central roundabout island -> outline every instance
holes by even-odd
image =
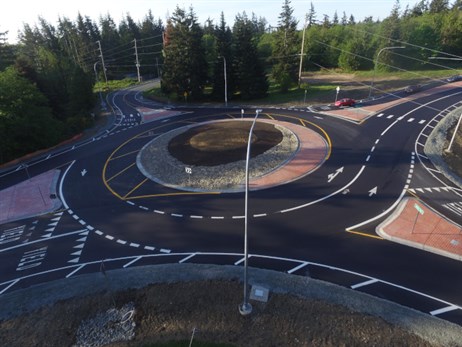
[[[184,191],[207,192],[239,192],[245,190],[245,166],[247,151],[247,143],[252,120],[244,119],[224,120],[208,122],[181,127],[163,134],[146,144],[138,153],[136,162],[139,169],[146,177],[162,185]],[[267,120],[258,120],[252,132],[249,166],[249,185],[252,190],[267,188],[289,182],[306,175],[321,165],[327,157],[328,147],[325,139],[312,130],[286,122]],[[314,152],[314,157],[308,158],[306,170],[290,177],[283,173],[296,161],[307,155],[307,144]],[[311,140],[307,141],[308,136]]]

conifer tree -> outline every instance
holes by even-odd
[[[282,10],[279,17],[279,25],[275,37],[275,43],[273,51],[273,59],[275,63],[273,66],[272,73],[274,79],[279,85],[282,92],[287,92],[291,84],[297,82],[297,73],[299,57],[298,53],[299,49],[299,40],[297,32],[297,22],[293,16],[293,9],[290,5],[290,0],[285,0]]]
[[[234,53],[233,66],[233,72],[236,82],[236,87],[240,92],[242,99],[247,99],[260,98],[266,96],[268,89],[268,82],[261,62],[258,56],[257,48],[254,39],[253,25],[245,13],[241,14],[237,14],[233,29],[233,49]]]
[[[205,59],[205,53],[202,43],[202,30],[197,21],[196,15],[191,7],[189,14],[183,9],[177,7],[168,22],[165,34],[164,51],[164,69],[162,79],[162,87],[165,92],[175,92],[179,98],[194,99],[200,99],[202,96],[207,77],[207,63]]]

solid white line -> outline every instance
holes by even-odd
[[[390,129],[399,121],[397,120],[396,120],[380,134],[382,135],[380,136],[384,136],[388,131]]]
[[[245,258],[243,258],[234,263],[234,265],[238,265],[242,263],[243,261],[244,263]]]
[[[136,262],[142,258],[142,256],[138,256],[138,257],[132,260],[124,265],[123,264],[123,268],[126,268]]]
[[[359,283],[351,286],[352,289],[354,289],[365,286],[378,282],[378,280],[376,279],[370,279],[370,280]]]
[[[403,189],[400,195],[396,201],[386,210],[380,214],[368,220],[362,222],[353,226],[347,227],[346,229],[347,231],[357,229],[362,226],[374,221],[384,216],[394,209],[397,206],[404,196],[406,192],[406,189]]]
[[[342,192],[354,183],[359,177],[367,166],[363,165],[357,174],[348,184],[336,191],[326,196],[308,203],[291,208],[279,211],[279,212],[284,213],[294,211],[317,203],[325,200]]]
[[[291,273],[295,272],[309,264],[308,262],[305,262],[301,264],[292,269],[287,271],[288,274],[293,274]]]
[[[435,310],[430,312],[431,315],[433,316],[437,315],[451,311],[459,309],[459,307],[454,305],[452,305],[447,307]]]
[[[14,280],[11,284],[10,284],[2,290],[0,291],[0,295],[4,293],[6,291],[11,287],[17,283],[18,281],[19,283],[19,279]]]
[[[65,171],[60,181],[59,188],[59,195],[65,209],[69,209],[69,207],[67,203],[64,198],[63,191],[63,183],[67,174],[70,169],[74,164],[76,161],[75,159],[68,167]]]
[[[37,240],[32,241],[25,243],[16,245],[8,248],[0,249],[0,253],[3,252],[22,247],[41,242],[45,241],[43,239],[39,239]],[[81,233],[82,231],[86,231],[88,229],[81,229],[83,230],[79,230],[58,235],[47,237],[47,241],[54,239],[71,235]]]
[[[76,269],[64,277],[68,278],[75,274],[77,272],[85,266],[85,264],[80,265],[77,269]]]
[[[192,254],[180,260],[179,263],[183,263],[192,258],[197,254],[195,253]]]

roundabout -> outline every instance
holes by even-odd
[[[137,155],[137,166],[142,173],[151,180],[160,184],[180,190],[204,192],[239,192],[244,190],[247,139],[251,122],[245,119],[233,121],[214,121],[178,128],[160,136],[146,144]],[[249,166],[250,188],[254,190],[267,188],[293,181],[310,173],[322,164],[326,158],[328,150],[326,141],[313,131],[282,122],[264,120],[257,123],[252,139]],[[295,163],[300,164],[300,160],[305,160],[304,169],[295,171],[289,176],[282,174]],[[310,158],[303,158],[307,151],[311,152]]]

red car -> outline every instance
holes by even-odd
[[[337,107],[350,106],[354,106],[356,101],[350,98],[342,98],[344,99],[340,99],[335,102],[335,106]]]

